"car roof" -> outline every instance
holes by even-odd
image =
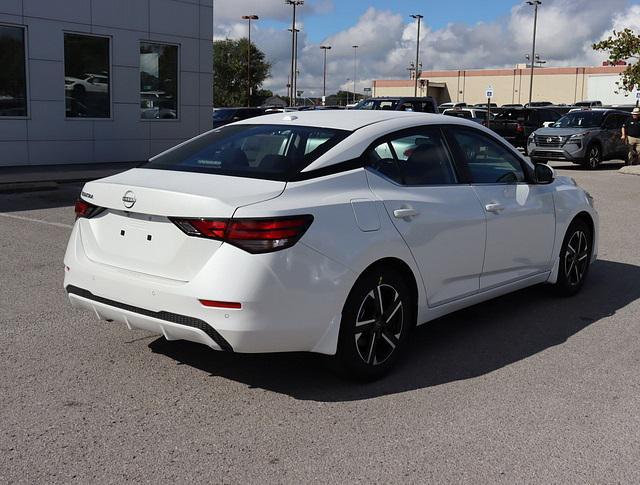
[[[309,110],[286,113],[280,113],[263,115],[259,119],[259,124],[272,124],[293,125],[328,128],[353,131],[372,124],[397,119],[420,117],[423,124],[442,123],[442,118],[438,115],[428,113],[385,110]],[[234,122],[233,125],[246,124],[256,124],[256,118]]]

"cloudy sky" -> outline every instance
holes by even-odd
[[[451,0],[447,1],[403,0],[306,0],[305,4],[298,8],[299,48],[299,70],[298,87],[308,95],[322,95],[322,52],[319,45],[329,45],[327,92],[334,92],[339,88],[352,87],[354,72],[354,50],[351,46],[357,43],[357,91],[372,84],[370,80],[408,78],[408,64],[415,58],[416,26],[410,14],[424,14],[420,35],[420,54],[424,69],[465,69],[513,66],[524,61],[524,55],[530,51],[534,10],[523,1],[503,0]],[[613,29],[628,27],[640,32],[640,0],[544,0],[539,12],[537,52],[548,61],[546,66],[599,65],[604,57],[591,51],[591,43],[609,35]],[[239,18],[248,14],[260,15],[260,20],[252,23],[252,40],[266,55],[272,66],[272,76],[263,86],[279,94],[285,94],[291,54],[291,8],[282,0],[214,0],[214,39],[238,38],[247,36],[247,23]]]

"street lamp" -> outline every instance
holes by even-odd
[[[534,7],[534,14],[533,37],[533,42],[531,58],[530,83],[530,89],[529,104],[530,106],[532,101],[533,87],[533,82],[535,62],[534,61],[536,57],[535,53],[536,41],[537,22],[538,8],[542,3],[540,0],[530,0],[526,2],[529,5]]]
[[[299,72],[298,69],[298,63],[297,65],[298,59],[298,34],[300,30],[296,28],[287,30],[293,32],[294,38],[294,51],[295,55],[294,56],[295,61],[294,62],[294,75],[292,85],[292,92],[295,93],[297,92],[297,81]],[[297,95],[294,99],[294,103],[297,103]]]
[[[346,92],[347,93],[346,106],[347,104],[348,106],[350,97],[349,98],[348,86]],[[350,78],[346,78],[346,82],[347,86],[351,80]]]
[[[354,104],[357,100],[356,95],[356,90],[357,70],[357,58],[356,56],[357,50],[359,46],[357,45],[351,45],[354,50],[354,70],[353,89],[354,95],[353,100]]]
[[[291,55],[291,68],[290,70],[291,88],[289,91],[289,97],[290,105],[293,105],[294,98],[295,92],[295,74],[296,66],[295,68],[296,42],[296,29],[295,25],[296,13],[296,7],[300,6],[304,4],[304,0],[284,0],[285,5],[290,5],[293,7],[292,22],[292,26],[291,30],[292,32]]]
[[[251,20],[257,20],[260,18],[256,15],[243,15],[241,18],[248,21],[248,36],[247,59],[247,106],[250,107],[251,87],[250,63],[251,57]]]
[[[420,74],[418,70],[419,62],[419,54],[420,36],[420,32],[421,20],[423,17],[423,15],[417,14],[413,14],[409,16],[417,20],[417,33],[416,56],[415,64],[416,70],[415,69],[414,91],[414,97],[417,97],[418,83],[418,79]]]
[[[326,45],[321,45],[320,47],[324,52],[323,74],[323,99],[322,103],[324,107],[325,104],[326,98],[326,75],[327,55],[327,51],[331,49],[333,47]]]

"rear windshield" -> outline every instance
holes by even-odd
[[[395,109],[399,102],[399,100],[379,100],[367,99],[369,100],[364,100],[357,104],[353,109],[364,110],[395,110]]]
[[[530,111],[521,109],[507,109],[496,115],[496,120],[515,121],[524,121],[527,117]]]
[[[234,115],[236,111],[237,110],[231,109],[219,109],[213,112],[213,119],[216,120],[224,120],[231,119]]]
[[[156,157],[142,167],[146,168],[193,172],[285,181],[302,170],[350,134],[348,131],[314,127],[275,125],[254,125],[245,124],[221,127],[190,141],[175,149]]]
[[[590,128],[599,127],[603,119],[604,112],[600,111],[579,111],[577,112],[569,113],[558,120],[553,126],[557,128]]]

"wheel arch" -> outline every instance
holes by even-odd
[[[399,273],[406,283],[411,293],[413,305],[413,316],[417,322],[418,314],[419,288],[416,276],[410,266],[404,261],[396,257],[385,257],[372,263],[363,270],[357,279],[352,288],[353,289],[361,279],[377,269],[382,267],[396,271]]]

